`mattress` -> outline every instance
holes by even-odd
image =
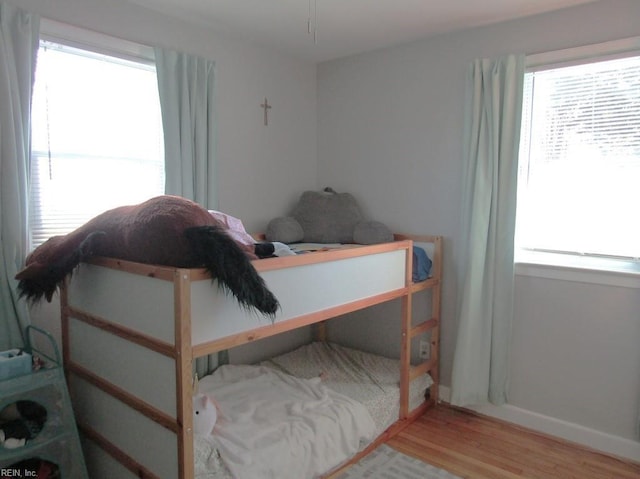
[[[302,461],[298,469],[285,466],[292,461],[286,455],[293,455],[297,461],[306,454],[304,477],[314,477],[335,467],[364,447],[398,419],[399,403],[399,361],[326,342],[316,342],[252,366],[224,366],[200,381],[201,392],[211,393],[215,399],[219,399],[220,417],[226,416],[232,421],[243,422],[249,410],[256,416],[256,431],[255,436],[248,430],[241,431],[250,443],[255,443],[259,450],[254,452],[251,445],[240,445],[238,436],[226,429],[223,421],[211,436],[195,438],[195,476],[200,479],[228,479],[234,475],[228,470],[249,472],[252,477],[288,477],[287,472],[297,479],[303,467]],[[427,375],[411,382],[410,410],[422,404],[426,390],[432,383],[431,378]],[[278,435],[283,428],[297,436],[294,440]],[[278,414],[284,410],[293,411],[295,417],[278,418]],[[322,435],[325,428],[334,436],[323,444]],[[247,400],[248,395],[255,396],[257,404]],[[264,462],[256,465],[248,464],[258,459]],[[275,458],[274,464],[265,464]],[[233,416],[232,409],[236,409],[237,415]]]
[[[324,385],[365,405],[375,421],[377,435],[381,434],[385,429],[398,420],[400,399],[399,380],[400,362],[396,359],[392,359],[327,342],[315,342],[288,353],[262,362],[263,365],[275,368],[297,377],[308,379],[320,377]],[[424,402],[425,392],[433,382],[429,375],[424,375],[411,382],[409,396],[409,405],[410,411]]]

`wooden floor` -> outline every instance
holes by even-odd
[[[561,479],[565,478],[586,479],[640,479],[640,464],[617,459],[497,420],[446,406],[439,406],[430,410],[398,435],[386,443],[403,452],[464,478],[475,479],[493,479],[538,478]]]

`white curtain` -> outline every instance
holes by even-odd
[[[161,48],[155,48],[155,56],[164,133],[166,185],[165,193],[192,199],[208,209],[217,209],[216,174],[216,125],[214,105],[214,62],[198,57]],[[196,371],[200,377],[213,370],[218,365],[218,355],[213,355],[196,360]]]
[[[518,154],[520,134],[524,72],[524,55],[511,55],[498,59],[479,59],[470,64],[467,77],[464,141],[465,176],[463,187],[462,224],[462,246],[464,250],[460,265],[459,277],[461,281],[458,303],[458,333],[454,358],[452,382],[452,405],[468,405],[486,403],[503,404],[507,399],[508,365],[510,337],[513,311],[514,243]]]
[[[39,39],[39,17],[3,2],[0,5],[0,240],[0,350],[23,346],[23,332],[29,321],[26,303],[17,298],[15,275],[23,267],[28,248],[28,186],[30,167],[30,122],[31,98]]]

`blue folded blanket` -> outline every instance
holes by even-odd
[[[412,278],[413,282],[418,282],[426,280],[429,276],[431,270],[432,264],[432,260],[428,256],[425,250],[421,247],[413,246],[413,271]]]

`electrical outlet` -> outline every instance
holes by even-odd
[[[419,344],[419,355],[421,359],[428,359],[430,356],[430,345],[429,341],[425,340],[421,340]]]

